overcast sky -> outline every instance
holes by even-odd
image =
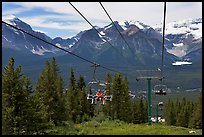
[[[45,33],[52,38],[59,37],[66,38],[70,38],[75,35],[81,31],[86,30],[92,28],[77,12],[68,2],[2,2],[2,16],[4,17],[9,15],[13,15],[17,17],[23,21],[29,24],[34,29]],[[123,22],[128,21],[139,21],[147,25],[153,26],[159,24],[163,22],[163,14],[164,2],[102,2],[103,6],[104,6],[111,17],[114,21],[118,21],[122,25]],[[193,19],[202,17],[202,2],[167,2],[166,23],[170,22],[175,21],[192,18]],[[111,23],[108,17],[98,2],[71,2],[91,23],[95,26],[103,27]]]

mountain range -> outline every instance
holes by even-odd
[[[95,26],[100,35],[93,29],[84,30],[80,32],[75,36],[65,39],[58,37],[53,39],[41,32],[34,31],[30,25],[13,16],[9,18],[3,18],[2,20],[28,32],[59,47],[67,50],[70,52],[94,62],[105,65],[109,67],[130,73],[134,73],[134,69],[156,69],[161,66],[162,48],[162,29],[159,25],[151,27],[138,21],[132,22],[124,22],[124,25],[119,25],[118,20],[103,27]],[[2,23],[2,60],[3,66],[8,63],[9,56],[14,56],[17,63],[25,66],[34,66],[38,68],[34,71],[39,72],[43,65],[45,60],[56,56],[57,63],[62,66],[75,66],[83,64],[83,68],[89,68],[86,72],[86,76],[90,75],[89,79],[91,79],[92,73],[90,65],[79,59],[67,53],[48,44],[12,28]],[[172,63],[179,60],[187,60],[192,62],[193,68],[202,68],[202,32],[202,18],[180,21],[170,23],[166,25],[165,37],[164,60],[164,65],[167,69],[173,67]],[[122,38],[116,29],[115,25],[126,41],[126,43]],[[62,68],[62,72],[68,71],[68,68]],[[125,67],[131,70],[124,70]],[[82,68],[78,69],[82,71]],[[29,72],[30,75],[33,72]]]

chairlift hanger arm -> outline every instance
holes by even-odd
[[[101,65],[99,64],[94,63],[91,67],[94,67],[93,78],[94,81],[99,82],[96,78],[95,75],[97,67],[99,67]]]

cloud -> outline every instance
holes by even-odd
[[[37,27],[63,30],[80,32],[79,31],[90,29],[91,27],[68,2],[7,2],[3,2],[3,7],[2,16],[4,15],[13,14],[17,17],[21,19],[32,26]],[[163,20],[163,8],[164,2],[102,2],[103,5],[108,12],[111,17],[114,21],[119,21],[119,23],[123,23],[125,21],[140,21],[148,25],[153,26],[162,22]],[[166,23],[173,21],[189,18],[202,17],[202,2],[167,2],[167,10]],[[94,26],[102,27],[107,25],[111,22],[106,14],[98,2],[71,2]],[[26,11],[31,11],[35,12],[36,10],[40,10],[46,13],[38,15],[36,11],[36,15],[32,14],[33,15],[26,15]],[[5,9],[4,6],[5,4],[16,5],[9,9]]]
[[[171,3],[173,2],[168,2],[167,5],[167,17],[166,15],[167,22],[169,22],[181,20],[191,18],[193,19],[197,18],[202,17],[202,3],[200,2],[177,2]]]
[[[18,14],[20,19],[25,22],[31,25],[31,26],[40,27],[50,28],[57,29],[75,31],[79,32],[79,31],[91,28],[91,26],[73,9],[67,1],[67,3],[57,2],[28,2],[30,3],[22,2],[14,2],[16,3],[11,3],[17,5],[22,8],[16,8],[4,11],[5,15],[12,14]],[[86,16],[90,22],[94,25],[101,26],[107,25],[108,19],[104,20],[105,19],[100,17],[102,16],[87,16],[86,14]],[[37,9],[38,8],[39,10],[39,8],[47,12],[57,13],[60,15],[54,15],[50,13],[46,15],[38,15],[32,16],[21,14],[23,15],[19,14],[25,12],[25,11]],[[92,4],[87,6],[95,7],[96,3],[89,3]],[[95,13],[92,11],[100,8],[96,8],[89,12],[88,13],[88,14]],[[85,10],[86,11],[85,7],[84,9],[83,7],[82,12]],[[15,11],[19,10],[18,11],[18,12]]]
[[[120,2],[104,2],[101,4],[103,4],[109,13],[113,20],[118,20],[116,21],[122,22],[126,20],[134,20],[145,21],[147,24],[151,24],[152,20],[152,18],[150,21],[149,16],[146,16],[151,13],[155,17],[155,21],[154,23],[158,21],[158,16],[160,20],[162,7],[162,3],[160,2],[152,2],[154,3],[148,2],[144,3],[140,2],[126,2],[128,3]],[[27,9],[31,9],[40,8],[44,10],[45,11],[53,12],[65,15],[72,15],[73,18],[83,19],[68,2],[14,2],[16,3],[12,3]],[[110,22],[110,21],[106,14],[98,2],[72,2],[72,3],[86,18],[94,23],[98,23],[99,21],[106,22]]]
[[[2,16],[9,15],[14,15],[19,14],[26,11],[30,10],[31,9],[21,7],[13,9],[3,9],[3,6],[2,8]]]
[[[55,15],[41,15],[41,16],[23,17],[20,19],[23,21],[31,25],[31,26],[40,27],[50,28],[64,30],[75,31],[79,32],[79,31],[88,29],[92,28],[88,23],[82,20],[77,20],[79,19],[75,18],[75,21],[73,16]],[[100,26],[104,25],[104,23],[100,21],[99,21],[96,23]]]
[[[102,2],[102,3],[110,15],[113,19],[114,20],[122,21],[127,20],[138,20],[142,22],[144,22],[150,25],[154,25],[159,22],[162,21],[163,15],[163,8],[164,2]],[[15,10],[19,10],[18,13],[22,11],[32,9],[39,8],[43,9],[44,11],[57,13],[65,15],[71,15],[74,19],[78,18],[79,19],[83,19],[74,9],[69,3],[70,2],[16,2],[12,3],[21,7],[23,7]],[[90,20],[94,21],[96,20],[105,22],[109,22],[110,20],[109,19],[98,2],[71,2],[82,14]],[[201,13],[202,7],[202,3],[200,2],[167,2],[167,9],[169,14],[173,13],[177,13],[172,18],[182,17],[184,14],[185,18],[187,16],[185,11],[195,11],[193,12],[187,12],[191,15],[193,15],[197,14],[202,15]],[[195,12],[198,11],[199,13]]]
[[[42,33],[47,34],[47,32],[40,30],[35,29],[34,31]]]

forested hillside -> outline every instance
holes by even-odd
[[[25,76],[21,71],[23,69],[20,65],[15,68],[15,58],[10,58],[8,65],[4,69],[2,75],[2,133],[5,135],[29,135],[52,134],[57,134],[64,131],[60,131],[54,132],[61,127],[67,128],[67,123],[80,124],[91,121],[95,118],[99,118],[100,123],[105,120],[116,121],[123,121],[121,125],[129,123],[134,124],[147,124],[147,100],[139,99],[132,99],[129,95],[128,78],[123,76],[122,74],[117,73],[111,76],[108,72],[106,76],[106,82],[111,83],[111,86],[106,86],[105,89],[109,95],[112,95],[112,101],[108,101],[104,104],[97,102],[93,104],[87,98],[87,94],[95,94],[90,86],[87,86],[84,81],[84,77],[80,76],[76,78],[73,68],[67,68],[71,70],[66,74],[69,75],[68,81],[64,81],[61,73],[55,58],[50,61],[46,61],[45,66],[42,70],[35,87],[32,84],[29,77]],[[173,101],[169,100],[164,107],[164,114],[165,122],[164,124],[196,129],[202,129],[202,91],[195,102],[189,100],[185,98],[182,100]],[[75,132],[74,126],[71,126],[68,134],[73,134],[72,131]],[[77,132],[79,132],[79,128]]]

